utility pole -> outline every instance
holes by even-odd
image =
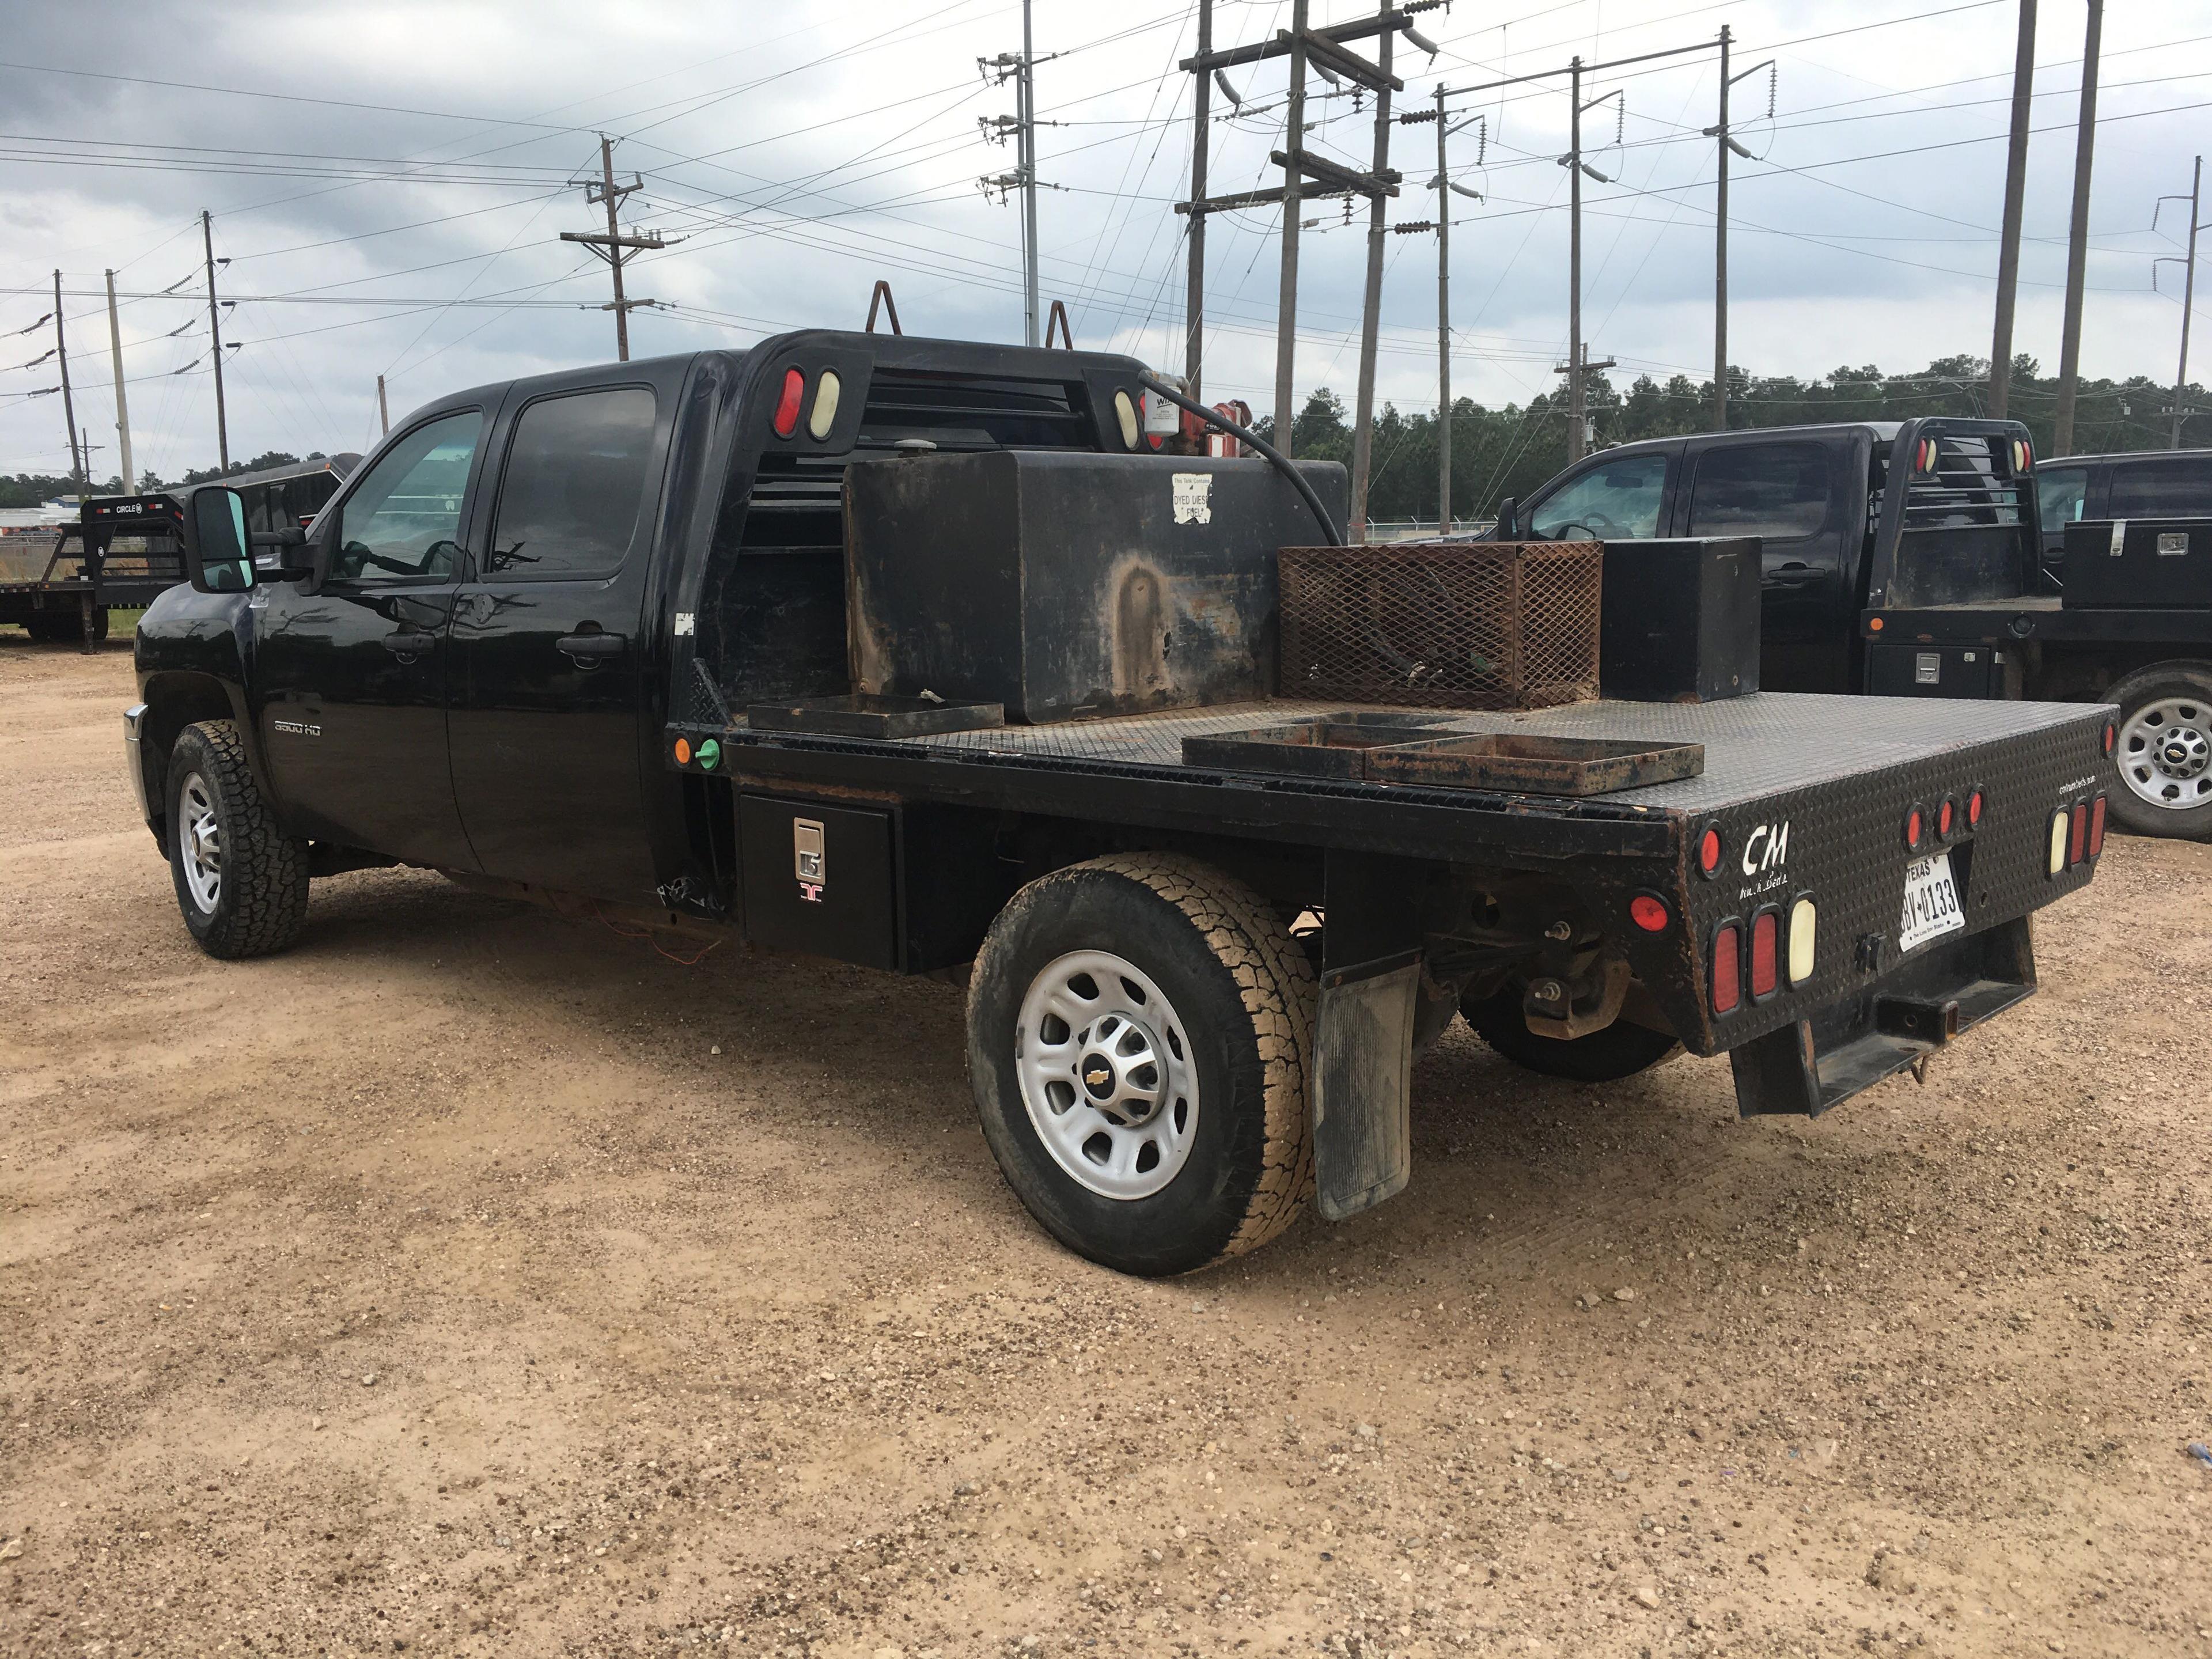
[[[220,337],[218,303],[215,283],[216,264],[212,252],[210,214],[204,209],[202,214],[213,369],[218,429],[219,460],[222,471],[227,474],[230,466],[228,447],[227,414],[222,370],[222,343]]]
[[[559,240],[586,245],[609,264],[612,274],[613,301],[601,308],[615,313],[618,362],[629,361],[626,315],[630,309],[652,307],[657,302],[652,300],[629,300],[625,296],[623,271],[626,250],[658,250],[672,245],[658,231],[624,234],[617,222],[621,200],[641,188],[641,179],[634,173],[631,185],[617,186],[611,163],[611,139],[604,134],[601,137],[601,179],[584,182],[587,204],[605,205],[607,228],[604,234],[561,232]]]
[[[2018,37],[2014,80],[1989,395],[1989,410],[1991,418],[2006,418],[2012,365],[2016,294],[2024,207],[2025,177],[2031,125],[2037,0],[2019,0]]]
[[[1206,213],[1202,204],[1206,199],[1212,81],[1211,74],[1200,71],[1194,81],[1194,124],[1186,299],[1185,392],[1194,401],[1203,403],[1201,390],[1203,298]],[[1198,0],[1197,56],[1202,58],[1212,55],[1212,0]]]
[[[2186,256],[2179,261],[2167,255],[2154,261],[2154,274],[2159,263],[2184,262],[2185,270],[2179,363],[2172,404],[2169,449],[2179,449],[2185,410],[2185,400],[2197,234],[2203,228],[2200,219],[2202,155],[2195,159],[2191,191],[2187,199],[2190,204],[2190,226]],[[2158,208],[2166,201],[2184,198],[2172,196],[2159,198]],[[2154,228],[2156,222],[2156,210],[2154,206]]]
[[[1025,343],[1032,348],[1040,344],[1040,322],[1036,140],[1031,0],[1022,0],[1023,37],[1022,58],[1018,84],[1018,105],[1021,120],[1018,165],[1023,179],[1024,270]]]
[[[66,427],[71,455],[72,472],[80,498],[85,492],[85,475],[78,430],[73,413],[73,395],[69,374],[64,325],[61,272],[57,269],[54,273],[55,308],[53,315]]]
[[[1569,169],[1571,182],[1570,316],[1570,349],[1565,370],[1569,379],[1570,421],[1568,461],[1579,460],[1587,451],[1588,426],[1586,377],[1590,366],[1582,337],[1581,318],[1582,215],[1582,179],[1585,174],[1597,182],[1612,182],[1607,176],[1584,163],[1582,158],[1581,118],[1585,111],[1621,94],[1619,88],[1585,104],[1581,95],[1584,62],[1578,55],[1570,64],[1571,115],[1571,143],[1569,154],[1559,161]],[[1597,367],[1613,367],[1609,358]]]
[[[1355,546],[1364,542],[1371,464],[1373,401],[1379,336],[1379,313],[1384,262],[1385,198],[1380,191],[1369,193],[1370,217],[1353,444],[1351,515],[1347,541]],[[1376,79],[1370,83],[1376,97],[1370,175],[1380,179],[1389,172],[1391,92],[1402,89],[1403,82],[1391,72],[1395,32],[1385,32],[1380,37]]]
[[[1315,29],[1308,27],[1309,0],[1292,0],[1292,25],[1267,41],[1219,51],[1206,50],[1180,62],[1179,68],[1203,77],[1237,66],[1283,56],[1291,59],[1284,149],[1272,152],[1270,160],[1285,170],[1284,184],[1212,198],[1194,193],[1192,200],[1176,204],[1176,211],[1198,216],[1218,211],[1279,204],[1282,210],[1282,264],[1279,299],[1275,410],[1276,442],[1288,454],[1297,413],[1292,404],[1298,245],[1305,180],[1313,179],[1325,197],[1396,195],[1400,176],[1388,168],[1364,173],[1307,151],[1304,146],[1305,76],[1310,60],[1333,77],[1379,88],[1382,70],[1344,47],[1348,41],[1402,32],[1414,39],[1411,15],[1443,3],[1443,0],[1402,0],[1394,6],[1388,3],[1371,18]],[[1233,105],[1242,103],[1224,76],[1218,83]],[[1203,274],[1194,259],[1192,293]],[[1402,91],[1403,82],[1391,76],[1389,85]]]
[[[123,494],[135,494],[136,489],[125,384],[113,270],[105,271],[111,332],[111,347]]]
[[[1774,65],[1771,59],[1741,72],[1730,73],[1731,29],[1725,25],[1719,35],[1719,87],[1717,125],[1704,132],[1717,140],[1714,403],[1712,425],[1716,432],[1727,429],[1728,374],[1728,281],[1729,167],[1730,154],[1752,160],[1751,152],[1733,137],[1730,127],[1729,95],[1733,85]],[[1768,117],[1772,116],[1772,96],[1770,91]]]
[[[389,428],[388,405],[385,375],[380,374],[377,377],[377,393],[380,427],[380,435],[388,435]]]
[[[2058,392],[2054,428],[2054,454],[2071,453],[2078,387],[2079,348],[2086,270],[2087,223],[2090,197],[2103,0],[2088,0],[2081,94]]]
[[[1436,89],[1437,234],[1438,240],[1438,373],[1439,392],[1438,435],[1439,537],[1449,535],[1452,525],[1451,493],[1452,444],[1449,301],[1449,232],[1450,195],[1447,156],[1447,89],[1441,82]]]
[[[1295,334],[1303,174],[1296,161],[1303,149],[1309,9],[1308,0],[1293,0],[1289,93],[1286,106],[1285,146],[1288,155],[1282,195],[1277,351],[1274,398],[1274,434],[1277,446],[1286,457],[1293,455]]]

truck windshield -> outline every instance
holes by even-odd
[[[1656,537],[1668,462],[1665,453],[1647,453],[1607,461],[1572,479],[1531,510],[1530,533],[1538,539],[1574,538],[1588,534],[1600,538]]]

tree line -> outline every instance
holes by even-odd
[[[1841,368],[1818,378],[1756,377],[1732,367],[1727,415],[1731,430],[1847,421],[1896,421],[1929,414],[1978,416],[1986,413],[1987,359],[1961,356],[1938,359],[1917,373],[1889,376],[1875,367]],[[1564,386],[1521,404],[1491,407],[1464,398],[1454,400],[1452,424],[1453,515],[1462,519],[1488,518],[1505,495],[1525,498],[1566,465],[1566,396]],[[1438,422],[1432,410],[1407,413],[1387,404],[1375,422],[1369,517],[1377,520],[1433,520],[1437,515]],[[1620,388],[1602,371],[1592,374],[1586,398],[1600,446],[1710,430],[1712,383],[1678,374],[1662,383],[1646,374]],[[2083,453],[2164,448],[2169,437],[2172,391],[2141,377],[2082,381],[2078,387],[2074,449]],[[1325,386],[1312,393],[1293,422],[1293,451],[1301,457],[1351,462],[1352,430],[1343,398]],[[2015,358],[2009,413],[2029,427],[2037,455],[2049,455],[2058,382],[2042,375],[2035,358]],[[0,507],[34,507],[74,489],[66,476],[20,474],[0,477]],[[274,450],[228,468],[191,471],[167,483],[149,471],[139,488],[152,490],[295,463],[295,454]],[[124,494],[119,477],[95,485],[95,493]],[[1268,417],[1257,428],[1272,441],[1273,422]],[[2192,385],[2187,404],[2203,394]]]
[[[150,469],[143,473],[137,492],[126,491],[119,474],[112,474],[103,481],[93,481],[90,490],[97,495],[154,492],[170,488],[185,486],[301,462],[302,458],[291,453],[272,450],[250,460],[234,462],[228,469],[215,467],[185,472],[180,478],[166,481]],[[76,492],[76,483],[70,476],[20,473],[10,477],[0,474],[0,508],[29,508]],[[305,459],[311,461],[326,459],[324,451],[312,451]]]
[[[1840,368],[1819,378],[1758,377],[1732,367],[1727,409],[1730,430],[1856,421],[1896,421],[1923,416],[1985,416],[1989,361],[1962,355],[1937,360],[1917,374],[1887,375],[1876,367]],[[1564,382],[1557,391],[1498,407],[1455,398],[1452,419],[1452,512],[1460,519],[1490,518],[1504,496],[1525,499],[1566,465],[1567,398]],[[1711,430],[1712,383],[1678,374],[1664,382],[1642,375],[1622,388],[1601,371],[1592,375],[1585,395],[1599,447]],[[1371,520],[1434,520],[1437,516],[1438,422],[1431,410],[1407,413],[1388,404],[1374,422],[1369,515]],[[2082,381],[2078,386],[2073,451],[2085,453],[2165,448],[2170,436],[2172,389],[2138,378]],[[1310,396],[1292,424],[1293,451],[1301,458],[1351,462],[1353,434],[1342,398],[1323,387]],[[2058,380],[2043,376],[2035,358],[2015,357],[2008,415],[2027,425],[2037,456],[2050,455]],[[1256,428],[1273,440],[1272,417]],[[2185,408],[2203,394],[2192,385]]]

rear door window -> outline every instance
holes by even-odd
[[[2114,465],[2110,487],[2108,514],[2113,518],[2212,515],[2212,459],[2199,457],[2169,457],[2154,459],[2123,461]]]
[[[1530,535],[1538,539],[1620,538],[1656,537],[1662,503],[1668,456],[1660,453],[1634,455],[1606,461],[1570,480],[1529,511]]]
[[[1827,520],[1831,492],[1830,461],[1826,452],[1819,443],[1781,442],[1712,448],[1698,458],[1691,500],[1689,534],[1693,537],[1759,536],[1771,541],[1802,538],[1820,532]]]
[[[2087,475],[2087,467],[2057,467],[2039,470],[2035,474],[2040,525],[2045,532],[2063,532],[2065,526],[2083,518]]]
[[[547,398],[527,406],[515,424],[502,483],[486,572],[515,578],[548,580],[611,575],[620,568],[636,535],[647,495],[655,422],[655,396],[648,387],[623,387]]]

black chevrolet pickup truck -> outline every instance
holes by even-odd
[[[969,1066],[985,1133],[1006,1176],[1038,1220],[1072,1248],[1123,1271],[1178,1273],[1264,1243],[1313,1195],[1331,1220],[1381,1202],[1409,1179],[1412,1058],[1459,1013],[1508,1058],[1540,1073],[1600,1081],[1690,1052],[1730,1054],[1742,1111],[1819,1113],[2032,993],[2031,912],[2089,882],[2102,848],[2112,725],[2101,707],[1891,702],[1773,694],[1480,711],[1354,705],[1279,686],[1278,549],[1340,542],[1345,478],[1334,465],[1155,453],[1150,438],[1180,394],[1123,356],[809,331],[731,351],[602,367],[456,393],[401,422],[305,531],[252,532],[234,495],[201,491],[188,520],[191,583],[161,596],[139,626],[128,767],[191,935],[222,958],[280,950],[305,926],[315,877],[399,861],[519,897],[967,983]]]

